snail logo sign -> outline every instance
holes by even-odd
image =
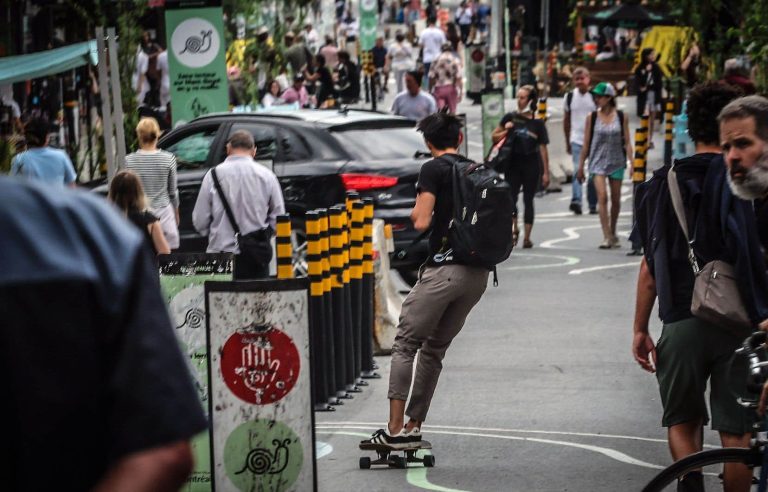
[[[269,491],[293,491],[316,490],[314,424],[309,367],[308,285],[305,279],[248,281],[246,282],[206,282],[205,286],[208,321],[209,374],[210,388],[209,407],[212,423],[211,453],[214,490]]]
[[[378,21],[378,4],[376,0],[362,0],[359,5],[360,13],[360,50],[367,51],[373,49],[377,33]]]
[[[222,8],[218,8],[196,8],[170,9],[166,11],[166,30],[169,34],[168,42],[171,95],[171,111],[174,127],[211,112],[228,111],[228,92],[226,75],[225,50],[223,43]]]

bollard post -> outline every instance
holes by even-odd
[[[539,119],[545,121],[547,120],[547,97],[543,97],[539,99],[538,104],[537,119]]]
[[[665,121],[665,132],[664,155],[664,165],[672,165],[673,141],[673,128],[674,102],[671,98],[666,102]]]
[[[293,254],[291,242],[291,228],[290,215],[284,214],[276,217],[276,240],[277,274],[277,279],[289,279],[294,277],[292,261]]]
[[[333,343],[334,350],[336,393],[337,398],[349,399],[353,397],[347,393],[347,368],[348,360],[346,350],[346,333],[344,309],[345,299],[343,276],[344,263],[343,256],[342,217],[343,207],[335,206],[329,210],[329,220],[330,270],[332,307]]]
[[[344,205],[338,205],[341,209],[341,219],[342,225],[341,229],[342,243],[342,282],[343,286],[342,291],[343,297],[344,337],[344,355],[346,359],[345,367],[347,371],[345,375],[345,380],[347,383],[346,390],[351,393],[355,393],[362,392],[356,383],[359,375],[356,371],[355,362],[356,332],[352,312],[352,306],[350,264],[350,236],[349,232],[350,218],[347,213]]]
[[[364,208],[363,217],[363,268],[362,291],[362,321],[361,338],[362,349],[361,353],[362,363],[362,378],[367,379],[373,379],[382,377],[374,370],[378,368],[373,359],[373,335],[375,319],[374,290],[375,285],[373,255],[373,229],[374,207],[372,198],[368,197],[363,199]]]
[[[634,209],[634,199],[636,195],[637,186],[645,181],[646,175],[646,164],[647,138],[648,128],[641,127],[635,130],[635,151],[633,163],[632,182],[633,180],[633,226],[636,220]],[[642,254],[642,247],[638,238],[631,236],[630,238],[632,245],[631,251],[627,253],[627,256],[638,256]]]
[[[330,411],[335,410],[325,402],[329,399],[326,393],[327,383],[324,368],[325,364],[323,358],[325,354],[323,337],[324,325],[323,287],[320,230],[320,226],[318,214],[310,211],[305,214],[306,223],[305,227],[306,233],[308,275],[310,282],[310,296],[309,300],[310,322],[310,361],[314,411]]]
[[[327,402],[331,405],[340,405],[344,404],[335,396],[337,389],[342,385],[336,383],[337,379],[335,372],[335,355],[333,325],[333,310],[332,306],[330,256],[328,210],[324,209],[318,209],[319,230],[323,295],[323,349],[323,360],[325,364],[326,381],[326,389],[325,394],[329,396]]]
[[[363,300],[362,293],[363,272],[364,222],[364,204],[358,199],[352,203],[352,211],[350,223],[350,285],[352,324],[354,332],[354,364],[356,380],[359,386],[366,386],[369,384],[361,379],[362,371],[362,340],[363,332],[362,315]]]

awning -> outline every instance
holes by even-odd
[[[96,65],[98,60],[97,42],[93,40],[44,51],[21,55],[0,58],[0,84],[9,84],[47,76],[70,70],[90,63]]]
[[[626,4],[622,4],[586,16],[587,22],[595,22],[600,24],[624,27],[645,27],[655,25],[673,24],[672,20],[666,15],[657,13],[647,9],[641,5]]]

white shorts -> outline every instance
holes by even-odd
[[[178,227],[176,221],[175,208],[172,203],[160,209],[154,210],[151,211],[158,217],[164,235],[170,249],[172,250],[178,248],[180,243]]]

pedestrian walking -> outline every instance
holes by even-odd
[[[27,150],[15,156],[12,160],[11,170],[10,174],[24,177],[58,187],[75,186],[76,174],[70,158],[64,151],[48,146],[49,130],[49,125],[43,118],[33,118],[24,125],[24,134]]]
[[[641,63],[634,72],[637,96],[637,112],[638,116],[649,115],[648,148],[650,149],[654,148],[653,139],[653,132],[656,119],[661,110],[662,79],[663,75],[661,70],[656,61],[656,54],[653,48],[644,48],[641,54]]]
[[[406,90],[400,93],[395,98],[391,110],[393,114],[407,118],[417,122],[429,115],[437,112],[437,105],[433,96],[421,88],[421,74],[417,71],[406,72],[405,79]]]
[[[530,85],[524,85],[517,92],[517,111],[505,115],[492,133],[492,141],[496,144],[505,139],[503,146],[507,148],[505,154],[506,158],[497,165],[497,171],[503,173],[511,188],[513,200],[513,244],[517,242],[519,235],[517,202],[521,187],[523,192],[524,214],[524,235],[523,248],[533,248],[531,236],[535,213],[534,206],[534,197],[541,184],[546,189],[549,184],[549,159],[547,146],[549,142],[545,121],[533,118],[538,100],[536,89]]]
[[[572,158],[573,167],[572,194],[569,209],[577,215],[582,215],[582,200],[583,190],[582,183],[576,178],[580,161],[580,156],[584,141],[585,127],[588,115],[597,110],[593,95],[590,90],[590,74],[588,69],[584,67],[577,67],[573,70],[572,79],[574,89],[564,97],[564,116],[563,121],[566,144],[566,151]],[[587,201],[590,214],[597,214],[597,196],[591,176],[587,181]]]
[[[429,258],[420,271],[419,279],[404,302],[397,333],[392,349],[392,362],[389,383],[389,420],[386,428],[376,431],[373,436],[361,444],[384,444],[396,449],[412,446],[422,440],[421,427],[426,419],[442,367],[442,361],[452,341],[461,330],[470,311],[480,299],[486,288],[489,272],[485,267],[467,266],[452,254],[449,232],[454,210],[452,176],[454,159],[462,159],[457,150],[462,140],[460,119],[453,115],[439,112],[422,119],[418,126],[434,158],[423,165],[418,178],[416,204],[411,214],[414,227],[420,231],[432,230],[429,240]],[[414,375],[413,364],[417,351],[419,355]]]
[[[169,247],[176,250],[180,244],[178,225],[180,221],[179,208],[179,199],[177,185],[177,162],[174,155],[157,147],[157,143],[161,133],[159,125],[154,118],[142,118],[136,126],[139,149],[125,158],[125,169],[132,171],[139,176],[145,193],[149,201],[148,205],[151,212],[158,217],[164,235]]]
[[[751,435],[751,410],[738,404],[736,397],[746,397],[747,359],[732,356],[751,329],[737,330],[709,322],[692,315],[691,308],[695,279],[692,257],[702,266],[713,260],[726,261],[733,265],[740,295],[751,322],[756,326],[768,317],[768,286],[751,204],[732,196],[720,147],[721,138],[726,142],[726,156],[731,148],[727,116],[723,121],[723,136],[718,135],[717,114],[740,93],[725,84],[710,82],[694,87],[688,98],[688,130],[696,146],[695,154],[656,171],[651,179],[637,187],[635,231],[643,246],[644,253],[638,276],[632,347],[634,358],[645,371],[656,372],[663,410],[662,425],[668,428],[669,449],[675,462],[702,449],[702,432],[709,419],[705,397],[708,379],[711,387],[709,395],[713,429],[719,432],[723,447],[748,447]],[[747,491],[751,489],[752,470],[742,464],[726,463],[723,470],[724,490]],[[659,303],[659,316],[664,325],[657,345],[648,332],[648,322],[657,296]],[[703,491],[702,471],[694,471],[682,478],[677,490]],[[694,241],[689,244],[675,211],[670,189],[673,185],[679,193],[681,210]],[[739,149],[732,154],[731,176],[737,175]],[[672,171],[677,179],[670,183]]]
[[[253,136],[248,131],[238,130],[231,134],[226,146],[227,158],[204,176],[192,215],[194,227],[202,235],[209,238],[207,253],[235,253],[233,275],[234,279],[246,279],[263,278],[269,276],[269,263],[272,257],[272,248],[270,242],[276,227],[276,216],[285,213],[283,196],[277,178],[273,172],[254,161],[256,150]]]
[[[394,75],[398,95],[404,90],[404,79],[406,72],[413,70],[413,49],[410,43],[406,40],[405,36],[402,32],[398,32],[395,37],[395,41],[390,47],[388,54],[390,65]]]
[[[305,70],[305,77],[308,83],[316,85],[315,92],[316,108],[324,108],[327,100],[335,98],[334,84],[332,75],[326,63],[326,59],[323,55],[319,54],[314,57],[314,70],[311,74]]]
[[[356,104],[360,97],[360,75],[358,67],[352,61],[349,53],[341,50],[338,54],[339,63],[337,67],[337,77],[335,89],[339,96],[343,104]]]
[[[441,54],[442,47],[447,40],[443,31],[435,26],[436,22],[436,18],[431,17],[427,19],[427,26],[419,37],[418,43],[420,47],[420,56],[423,66],[423,73],[426,78],[425,82],[429,80],[429,75],[432,62]]]
[[[376,71],[376,77],[378,88],[378,95],[379,101],[383,100],[384,94],[388,92],[388,80],[390,68],[388,64],[388,50],[384,44],[384,39],[382,36],[378,36],[375,41],[375,44],[371,51],[373,60],[373,64]]]
[[[585,124],[585,144],[582,149],[576,179],[583,183],[585,176],[584,170],[585,162],[589,159],[589,174],[594,181],[598,202],[598,209],[604,240],[599,246],[600,249],[620,248],[620,242],[616,234],[616,229],[621,203],[621,187],[628,161],[628,156],[632,156],[632,146],[629,135],[629,125],[627,116],[616,107],[616,91],[610,83],[601,82],[592,91],[598,109],[587,117]],[[608,207],[608,193],[610,189],[610,213]]]
[[[157,269],[139,231],[125,221],[116,210],[94,194],[63,190],[53,194],[50,187],[0,176],[0,252],[0,310],[3,319],[0,335],[4,389],[0,418],[4,425],[0,454],[0,469],[4,490],[26,492],[50,490],[95,491],[179,491],[193,468],[193,458],[189,440],[207,428],[207,421],[189,373],[188,362],[182,354],[160,290]],[[47,461],[41,471],[41,452],[57,458]]]
[[[147,208],[146,199],[140,177],[132,171],[125,170],[117,173],[110,182],[108,198],[125,214],[127,219],[142,232],[146,245],[157,255],[170,253],[170,248],[163,233],[159,219]]]
[[[458,8],[456,9],[454,18],[459,27],[461,34],[461,39],[464,44],[466,44],[471,31],[473,20],[473,6],[465,0],[462,0]]]
[[[444,43],[441,54],[434,60],[430,67],[429,74],[429,83],[431,91],[436,101],[439,111],[447,106],[449,112],[455,114],[457,105],[461,100],[463,93],[463,78],[460,63],[454,55],[450,43]]]
[[[320,48],[319,53],[325,58],[326,66],[330,69],[335,68],[338,64],[338,54],[339,50],[336,44],[331,36],[326,36],[324,46]]]

